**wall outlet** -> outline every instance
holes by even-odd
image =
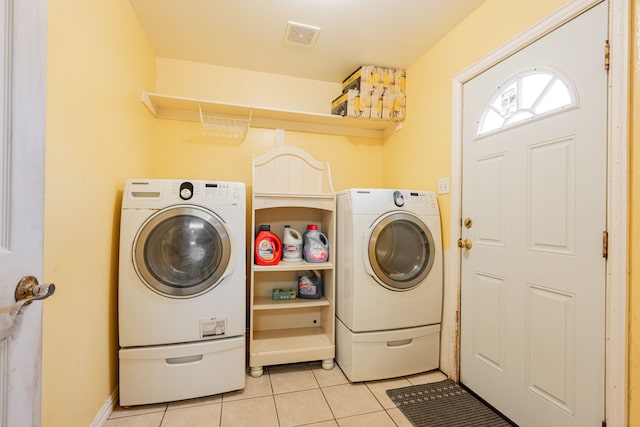
[[[438,194],[448,194],[450,191],[450,180],[449,176],[444,178],[440,178],[438,181]]]

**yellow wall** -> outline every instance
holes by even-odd
[[[151,146],[154,122],[139,101],[141,91],[153,89],[155,77],[155,55],[141,29],[127,0],[49,0],[48,37],[45,224],[44,278],[57,284],[56,295],[44,306],[42,426],[89,426],[117,386],[117,321],[116,316],[117,252],[120,198],[125,179],[130,176],[147,176],[152,173]]]
[[[159,57],[157,61],[157,84],[156,91],[163,94],[202,99],[235,104],[250,105],[287,110],[324,113],[329,115],[332,101],[341,91],[341,83],[313,80],[204,64]]]
[[[190,136],[197,132],[197,125],[169,120],[157,120],[157,136],[154,144],[155,178],[166,178],[212,179],[244,182],[250,190],[251,183],[251,168],[253,155],[262,155],[276,146],[276,134],[275,130],[253,128],[249,130],[246,140],[241,143],[217,143],[210,141],[192,141],[184,138],[185,133]],[[382,156],[383,146],[381,141],[361,138],[291,132],[285,132],[284,144],[301,148],[320,160],[329,162],[335,190],[339,190],[352,187],[382,187]]]
[[[329,109],[331,101],[340,90],[340,84],[301,79],[293,79],[272,74],[218,67],[198,63],[157,58],[157,91],[166,94],[292,110],[296,109],[286,105],[297,105],[301,111],[324,112]],[[199,141],[191,138],[198,135],[199,124],[169,120],[158,120],[154,145],[155,178],[170,178],[212,179],[244,182],[250,188],[252,157],[266,152],[276,146],[276,130],[251,128],[245,141],[220,142],[214,139]],[[383,141],[375,139],[337,136],[285,131],[282,144],[302,148],[318,159],[329,162],[336,191],[351,187],[382,187],[382,169]],[[241,90],[236,97],[220,86],[222,80],[226,88],[240,88],[250,81],[251,91]],[[274,88],[277,88],[278,97],[274,99]],[[284,84],[288,79],[292,82],[289,86]]]

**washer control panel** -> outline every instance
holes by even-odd
[[[146,208],[159,209],[177,204],[184,203],[199,205],[212,209],[228,208],[234,210],[245,209],[246,205],[245,183],[240,182],[189,180],[150,179],[147,180],[129,179],[125,187],[122,208]]]
[[[224,206],[235,206],[240,204],[244,196],[243,185],[239,183],[223,182],[197,181],[183,181],[174,186],[173,193],[178,195],[181,200],[189,200],[195,203],[203,203],[207,205]]]

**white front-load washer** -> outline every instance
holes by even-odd
[[[437,199],[433,192],[405,190],[373,189],[350,189],[337,194],[337,239],[336,294],[337,362],[351,381],[383,379],[435,369],[439,366],[440,328],[442,309],[443,276],[441,226]]]
[[[127,181],[123,195],[121,215],[118,296],[120,404],[125,406],[186,399],[244,388],[245,370],[246,284],[245,259],[246,192],[244,183],[194,180],[133,179]]]

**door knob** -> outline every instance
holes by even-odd
[[[32,301],[45,299],[54,294],[55,290],[55,286],[53,283],[40,285],[34,276],[24,276],[17,284],[14,295],[16,302],[12,307],[9,313],[12,316],[20,315],[23,307],[30,304]]]
[[[461,248],[471,249],[472,247],[472,240],[470,239],[459,239],[458,242],[458,247]]]

